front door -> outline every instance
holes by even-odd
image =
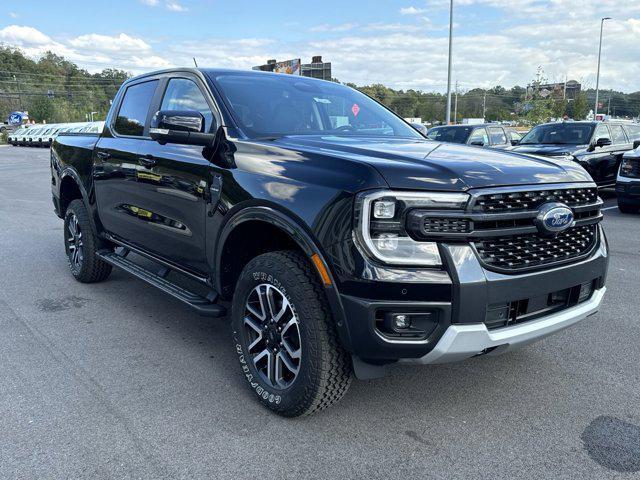
[[[203,147],[173,144],[162,145],[150,139],[143,141],[138,155],[141,168],[137,171],[137,181],[140,194],[138,203],[134,207],[138,210],[131,213],[137,216],[145,231],[143,244],[146,249],[175,263],[203,273],[208,272],[206,253],[205,235],[208,211],[214,201],[211,187],[217,169],[205,157]],[[159,110],[187,110],[200,112],[205,120],[205,132],[211,132],[215,122],[212,108],[206,99],[198,79],[186,77],[171,78],[163,85],[164,91]]]

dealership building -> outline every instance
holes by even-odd
[[[310,64],[302,64],[300,59],[295,59],[277,62],[276,59],[268,60],[266,64],[253,67],[253,70],[258,70],[279,73],[284,73],[297,75],[331,81],[332,77],[332,70],[330,62],[324,62],[321,56],[313,56]]]

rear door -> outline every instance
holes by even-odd
[[[138,153],[143,141],[147,137],[151,106],[157,94],[160,79],[146,79],[130,84],[119,98],[115,112],[108,120],[107,125],[96,146],[94,154],[94,182],[99,215],[105,230],[128,242],[141,245],[146,241],[146,229],[131,211],[131,207],[144,202],[141,197],[145,194],[139,191],[139,173],[145,169],[140,165]]]
[[[144,233],[142,243],[146,249],[175,263],[199,272],[208,273],[205,244],[207,216],[212,194],[212,183],[220,180],[219,168],[211,164],[206,157],[207,150],[200,146],[173,144],[162,145],[150,139],[144,139],[138,154],[140,161],[137,180],[139,193],[135,205],[139,224]],[[186,73],[163,80],[161,87],[162,94],[158,110],[187,110],[200,112],[205,120],[205,132],[212,133],[219,123],[216,109],[207,92],[206,87],[195,75]]]

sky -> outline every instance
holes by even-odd
[[[92,72],[113,67],[137,73],[173,66],[192,66],[194,56],[200,66],[246,69],[272,58],[280,60],[300,58],[307,63],[316,54],[332,62],[333,76],[341,81],[365,85],[381,83],[393,88],[446,91],[449,0],[386,1],[340,0],[305,1],[270,0],[111,0],[102,2],[61,0],[56,1],[31,0],[26,2],[3,2],[0,8],[0,44],[18,47],[35,59],[48,49],[63,56]],[[577,80],[587,87],[595,86],[600,19],[608,15],[604,30],[600,87],[628,92],[640,91],[640,0],[454,0],[453,80],[463,90],[501,86],[525,85],[533,80],[540,65],[549,81]]]

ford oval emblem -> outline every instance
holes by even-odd
[[[560,203],[547,203],[540,207],[536,218],[535,223],[540,233],[548,235],[555,235],[571,227],[574,223],[574,215],[572,210],[567,205]]]

